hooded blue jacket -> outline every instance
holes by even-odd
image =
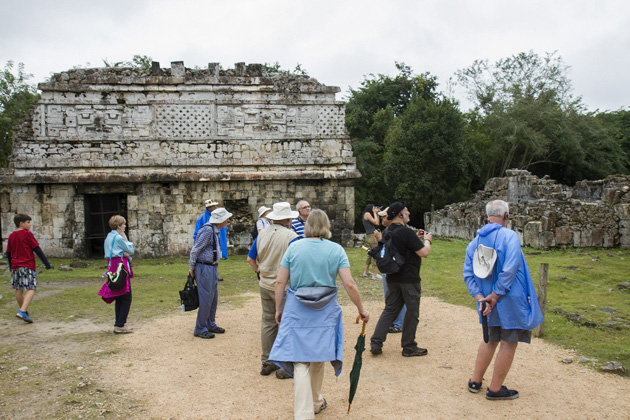
[[[512,329],[531,330],[543,321],[543,317],[538,301],[535,289],[522,251],[519,237],[515,232],[496,223],[489,223],[477,231],[478,235],[471,241],[466,250],[466,258],[464,264],[463,276],[470,295],[474,297],[480,294],[487,296],[493,291],[500,296],[496,306],[488,317],[488,326],[499,326],[504,329]],[[473,269],[473,255],[479,244],[494,248],[497,253],[497,259],[492,274],[484,279],[475,276]]]

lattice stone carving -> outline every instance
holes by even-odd
[[[334,137],[344,135],[344,131],[345,117],[344,108],[340,106],[329,105],[319,106],[317,121],[317,135],[324,137]]]
[[[211,126],[213,118],[213,109],[211,105],[199,105],[186,104],[182,105],[162,105],[156,106],[156,135],[161,138],[194,139],[204,139],[210,137],[211,133]]]

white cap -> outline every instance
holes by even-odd
[[[219,224],[230,218],[233,214],[229,212],[224,208],[221,207],[214,210],[213,209],[209,222],[215,224]]]

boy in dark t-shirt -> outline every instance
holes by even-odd
[[[16,290],[16,298],[19,308],[15,316],[31,324],[33,321],[29,315],[27,309],[34,296],[37,285],[36,265],[34,255],[34,253],[38,255],[47,269],[53,268],[39,246],[31,231],[31,217],[24,214],[17,214],[14,218],[14,222],[16,226],[16,231],[10,234],[7,244],[6,256],[11,270],[11,287]]]

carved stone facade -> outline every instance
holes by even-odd
[[[565,186],[546,178],[541,179],[523,170],[507,170],[505,178],[493,178],[488,181],[484,190],[479,192],[468,202],[451,204],[438,211],[424,213],[425,225],[428,230],[442,236],[472,239],[478,229],[486,223],[485,206],[488,201],[501,198],[510,204],[510,217],[508,226],[519,234],[522,244],[535,248],[570,247],[630,247],[630,176],[622,175],[610,176],[603,180],[578,182],[574,187]]]
[[[345,245],[352,240],[354,197],[353,179],[359,176],[344,124],[345,104],[334,99],[339,88],[326,86],[307,76],[265,72],[261,65],[237,63],[234,69],[222,70],[216,62],[201,70],[185,68],[183,62],[173,62],[170,69],[161,69],[157,63],[148,71],[127,68],[77,69],[53,75],[50,81],[40,84],[41,98],[16,136],[10,166],[0,174],[0,209],[4,244],[13,227],[12,218],[17,212],[33,216],[36,236],[47,254],[61,257],[86,256],[85,233],[89,218],[84,201],[89,195],[116,194],[124,199],[130,239],[135,243],[140,256],[185,255],[191,247],[195,220],[203,210],[203,200],[216,198],[235,214],[230,233],[230,244],[239,252],[246,250],[257,207],[284,200],[294,203],[303,198],[327,212],[333,225],[333,239]]]

